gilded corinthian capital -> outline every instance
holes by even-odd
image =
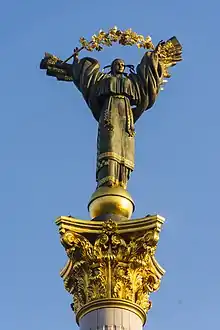
[[[144,323],[145,315],[151,307],[151,303],[149,299],[149,294],[157,290],[164,272],[155,259],[155,254],[160,232],[164,219],[157,215],[130,221],[123,221],[117,222],[110,219],[104,222],[100,221],[86,221],[80,220],[70,217],[61,217],[57,219],[57,224],[60,228],[61,242],[65,249],[68,257],[68,262],[61,272],[65,288],[73,297],[73,302],[72,306],[78,320],[91,310],[98,308],[107,302],[110,303],[114,301],[114,305],[118,303],[124,304],[124,308],[133,308],[142,318]]]

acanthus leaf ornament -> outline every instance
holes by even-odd
[[[157,227],[140,233],[120,234],[118,228],[118,224],[111,220],[102,223],[102,228],[94,238],[86,238],[84,233],[77,233],[71,230],[61,231],[61,241],[66,250],[69,259],[67,264],[61,272],[65,287],[69,293],[73,294],[74,310],[76,313],[85,305],[100,299],[110,298],[126,300],[130,302],[139,305],[146,313],[152,305],[149,299],[149,294],[159,288],[160,284],[160,280],[163,274],[159,271],[154,256],[159,236]]]

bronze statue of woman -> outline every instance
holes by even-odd
[[[182,47],[174,36],[166,42],[160,42],[154,50],[145,52],[140,62],[136,68],[136,73],[132,67],[129,73],[125,73],[125,68],[130,66],[126,66],[123,60],[119,59],[115,59],[111,64],[109,73],[105,73],[101,71],[99,62],[94,58],[86,57],[79,59],[77,49],[74,52],[74,59],[73,64],[68,64],[60,60],[56,57],[47,53],[45,57],[41,62],[40,68],[47,70],[47,75],[54,76],[59,80],[68,81],[73,81],[76,86],[83,96],[94,117],[98,123],[97,152],[97,159],[96,174],[97,188],[102,186],[115,187],[119,186],[126,188],[130,175],[134,168],[134,156],[135,132],[134,125],[144,111],[152,107],[163,84],[164,78],[170,76],[167,70],[168,67],[174,65],[181,60]],[[161,58],[162,53],[161,49],[166,50]]]
[[[143,112],[151,107],[154,103],[158,94],[163,81],[163,71],[158,59],[157,50],[150,52],[146,52],[136,69],[136,73],[131,70],[129,74],[124,72],[126,66],[123,60],[119,59],[115,59],[112,63],[110,72],[106,73],[100,72],[100,66],[97,60],[92,58],[86,57],[80,60],[75,56],[72,68],[72,76],[75,84],[83,96],[98,123],[97,152],[97,160],[96,173],[97,187],[104,186],[114,187],[119,186],[126,188],[129,177],[134,168],[134,154],[135,134],[134,125]]]

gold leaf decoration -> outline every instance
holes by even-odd
[[[150,36],[145,37],[142,35],[140,35],[130,29],[125,30],[123,31],[119,29],[116,26],[112,28],[107,32],[103,32],[105,31],[101,30],[96,34],[93,35],[90,41],[83,37],[81,37],[79,41],[82,47],[83,48],[89,51],[97,50],[99,51],[103,49],[103,45],[109,47],[113,45],[113,43],[118,43],[121,45],[126,46],[130,46],[135,45],[139,48],[149,49],[153,50],[154,46],[151,40]]]
[[[146,312],[148,311],[151,306],[149,299],[149,294],[159,288],[161,278],[163,274],[154,258],[157,244],[159,238],[157,229],[147,230],[147,232],[136,234],[134,236],[126,234],[124,235],[118,233],[118,226],[116,222],[109,220],[102,223],[102,229],[95,239],[90,240],[83,235],[69,230],[61,230],[61,241],[66,250],[69,259],[67,264],[61,272],[66,290],[73,295],[74,309],[76,313],[85,305],[93,301],[105,298],[115,298],[125,300],[137,304]]]

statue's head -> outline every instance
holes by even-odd
[[[116,59],[112,62],[111,67],[111,74],[115,75],[118,74],[123,74],[125,69],[125,62],[121,59]]]
[[[103,68],[103,71],[108,68],[111,68],[110,72],[107,73],[113,75],[122,74],[126,76],[129,75],[123,71],[125,71],[125,68],[129,68],[130,72],[131,73],[135,73],[133,65],[125,65],[125,62],[121,59],[116,59],[110,64],[112,65],[108,65]]]

